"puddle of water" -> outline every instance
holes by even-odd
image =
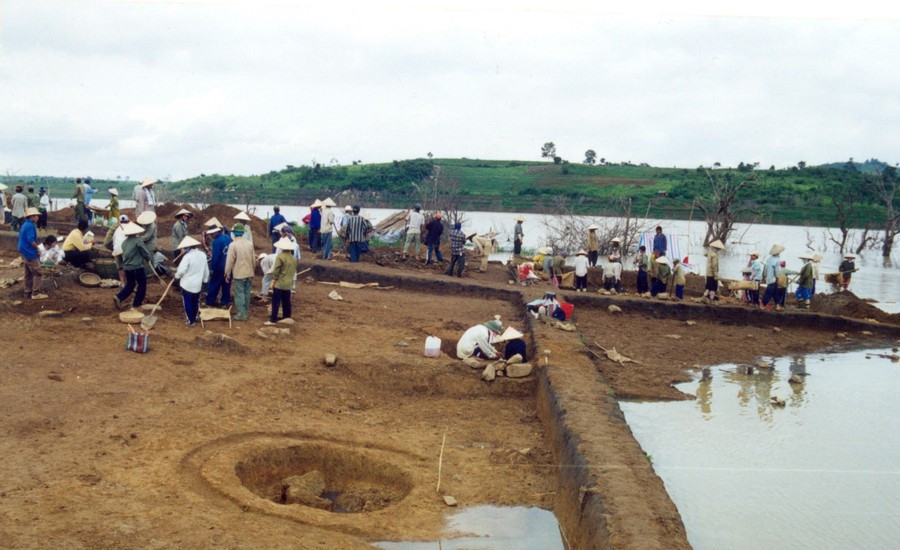
[[[900,410],[897,399],[900,388],[900,365],[882,357],[867,359],[865,351],[778,358],[772,368],[749,375],[736,373],[734,364],[711,368],[712,379],[680,385],[680,390],[697,395],[696,401],[657,403],[621,402],[621,407],[631,428],[682,515],[693,548],[881,548],[895,547],[900,539]],[[792,374],[805,374],[802,384],[788,382]],[[785,406],[773,405],[771,397],[784,398]],[[869,352],[892,354],[889,348]]]
[[[467,507],[449,516],[445,529],[448,534],[460,533],[466,536],[431,542],[382,542],[372,543],[375,547],[387,550],[469,550],[565,550],[558,523],[552,512],[535,507],[499,507],[487,505]]]

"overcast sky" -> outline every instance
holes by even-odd
[[[891,163],[900,162],[900,24],[897,17],[867,0],[835,8],[819,5],[814,13],[765,1],[757,11],[714,16],[716,3],[695,3],[678,14],[662,12],[654,3],[636,2],[628,12],[613,13],[588,4],[519,1],[514,8],[462,2],[389,2],[377,8],[355,2],[317,2],[313,7],[285,1],[95,1],[0,0],[0,171],[29,175],[185,178],[203,173],[254,174],[312,162],[379,162],[425,156],[539,160],[541,144],[553,140],[561,157],[580,163],[589,147],[608,160],[692,168],[700,164],[751,162],[784,167],[805,159],[809,164],[875,157]]]

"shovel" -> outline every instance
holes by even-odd
[[[165,298],[175,279],[173,278],[170,282],[166,287],[164,292],[162,296],[159,300],[154,306],[150,313],[144,317],[141,321],[141,328],[145,330],[149,330],[153,328],[158,319],[154,314],[157,309]]]

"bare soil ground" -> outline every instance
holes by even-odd
[[[497,315],[523,328],[521,302],[508,299],[512,289],[525,301],[541,296],[550,286],[511,287],[506,269],[492,264],[486,274],[469,271],[461,281],[384,251],[360,264],[303,260],[317,269],[398,281],[392,290],[338,288],[343,302],[326,298],[335,287],[300,278],[290,335],[265,340],[254,334],[269,313],[265,303],[254,299],[250,322],[207,326],[234,339],[208,342],[201,328],[185,328],[177,295],[167,298],[146,356],[123,350],[127,331],[112,308],[112,291],[78,287],[70,270],[57,279],[46,301],[21,301],[21,283],[0,291],[0,363],[4,381],[0,394],[4,430],[0,438],[0,541],[11,547],[137,548],[182,546],[354,548],[375,540],[426,540],[438,538],[447,509],[435,491],[441,440],[446,431],[441,493],[455,496],[463,506],[483,503],[529,505],[555,509],[564,526],[576,524],[588,510],[605,510],[589,522],[611,546],[641,548],[666,539],[671,547],[687,546],[679,516],[619,412],[615,397],[678,399],[686,397],[670,385],[691,375],[684,368],[824,348],[836,340],[832,327],[739,307],[665,303],[626,296],[610,297],[560,292],[574,303],[578,332],[565,332],[540,323],[535,332],[539,349],[553,349],[544,390],[539,377],[483,383],[476,372],[446,355],[434,360],[421,355],[425,337],[434,334],[450,344],[468,327]],[[327,488],[345,495],[355,513],[342,514],[279,502],[282,475],[321,469]],[[643,363],[619,365],[586,350],[595,341]],[[539,410],[539,393],[557,392],[558,411]],[[11,239],[0,241],[2,266],[16,256]],[[560,436],[585,454],[574,457],[561,450]],[[159,298],[163,286],[150,281],[147,303]],[[571,465],[587,456],[591,461],[578,478]],[[339,356],[336,368],[322,366],[325,352]],[[21,276],[21,269],[0,268],[0,277]],[[591,540],[585,532],[569,533],[574,542]],[[41,310],[60,310],[59,317],[38,317]],[[624,310],[615,316],[605,309],[612,302]]]

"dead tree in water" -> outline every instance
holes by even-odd
[[[654,226],[655,222],[636,218],[632,210],[632,199],[626,198],[617,200],[617,209],[621,214],[617,217],[613,216],[593,219],[586,216],[575,214],[581,201],[581,197],[572,204],[568,197],[554,197],[554,206],[545,216],[542,222],[545,230],[545,244],[557,250],[565,250],[572,254],[582,248],[587,249],[588,227],[594,223],[599,227],[595,232],[599,247],[599,252],[604,255],[612,252],[612,239],[618,237],[621,241],[622,255],[627,254],[637,242],[641,233],[648,231]]]
[[[881,174],[870,180],[870,184],[875,194],[883,203],[885,207],[885,213],[884,232],[882,244],[882,255],[885,259],[890,257],[895,237],[900,231],[900,207],[897,203],[897,167],[886,166]]]
[[[704,215],[706,221],[707,229],[703,245],[707,246],[711,241],[720,240],[726,244],[729,235],[734,229],[734,225],[741,214],[751,210],[747,208],[740,208],[737,204],[739,193],[757,182],[753,174],[747,179],[738,181],[730,171],[722,176],[717,173],[713,174],[708,169],[704,169],[711,185],[711,193],[709,197],[695,197],[694,204]]]

